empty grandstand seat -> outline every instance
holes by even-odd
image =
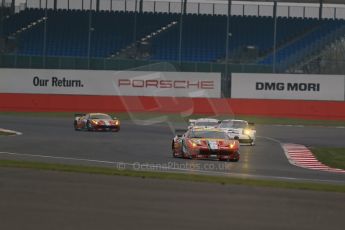
[[[164,60],[177,61],[179,57],[180,14],[174,13],[157,13],[147,12],[141,13],[119,11],[115,12],[107,11],[92,11],[91,49],[89,54],[93,57],[108,57],[112,54],[119,52],[133,43],[152,33],[174,21],[179,23],[149,39],[151,50],[149,58],[153,60]],[[218,15],[206,15],[188,14],[183,16],[182,39],[182,50],[181,57],[182,61],[209,62],[220,60],[225,57],[227,16]],[[48,10],[47,25],[47,56],[73,56],[84,57],[88,55],[89,19],[89,11],[77,10]],[[320,21],[315,19],[287,18],[278,18],[277,42],[278,50],[276,62],[283,62],[296,53],[296,50],[301,50],[316,42],[325,42],[324,37],[344,25],[344,20],[324,20]],[[230,21],[229,50],[230,56],[242,47],[254,46],[263,57],[256,62],[267,66],[273,62],[272,52],[273,48],[273,17],[241,16],[231,16]],[[44,23],[40,23],[34,27],[18,35],[19,47],[19,54],[26,55],[42,55],[44,40]],[[45,13],[43,9],[26,9],[5,20],[4,31],[8,35],[25,26],[43,17]],[[136,31],[134,36],[135,17],[137,22]]]

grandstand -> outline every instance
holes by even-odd
[[[202,3],[196,3],[189,5],[176,2],[147,1],[147,5],[142,5],[140,0],[123,0],[124,5],[119,5],[121,1],[99,0],[80,0],[81,5],[72,7],[69,0],[61,1],[47,0],[47,6],[44,0],[32,0],[26,2],[26,7],[18,12],[10,12],[11,5],[1,5],[1,25],[2,55],[21,57],[63,57],[87,59],[127,60],[157,62],[196,63],[214,63],[223,64],[227,63],[268,67],[265,71],[271,71],[274,64],[274,71],[281,72],[293,72],[300,71],[305,72],[307,66],[319,59],[321,54],[327,49],[336,45],[345,38],[345,8],[334,7],[319,17],[312,13],[308,16],[306,12],[312,12],[304,7],[302,11],[293,6],[278,8],[278,15],[274,17],[274,5],[253,5],[238,7],[233,3],[229,18],[225,11],[215,3],[203,7]],[[54,4],[62,1],[69,4]],[[222,2],[223,6],[227,7],[227,2]],[[227,26],[230,32],[227,38]],[[303,12],[299,16],[297,12]],[[164,8],[164,4],[169,6]]]

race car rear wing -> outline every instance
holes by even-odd
[[[175,129],[175,135],[179,137],[180,137],[187,132],[187,129]]]
[[[188,121],[190,125],[194,124],[197,120],[195,119],[189,119],[189,121]]]
[[[188,123],[188,129],[192,128],[195,124],[195,122],[198,120],[194,119],[189,119],[188,121],[189,125]]]
[[[78,114],[74,114],[74,119],[77,120],[81,117],[85,116],[87,114],[83,113],[76,113]]]

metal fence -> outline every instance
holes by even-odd
[[[281,17],[319,18],[319,8],[318,4],[314,4],[278,3],[277,10],[277,16]],[[235,1],[232,4],[231,15],[269,16],[273,16],[273,2],[243,2]],[[227,15],[227,1],[188,1],[186,5],[186,13],[193,14]],[[158,12],[179,13],[181,10],[181,0],[144,0],[143,3],[142,8],[144,12]],[[100,0],[99,10],[114,11],[139,11],[139,0]],[[90,4],[90,0],[58,0],[56,7],[58,9],[89,9]],[[326,5],[323,9],[322,18],[345,19],[345,6]],[[26,0],[26,7],[31,8],[45,8],[45,0]],[[47,5],[48,9],[54,9],[54,0],[47,0]],[[93,10],[97,9],[96,1],[93,1],[91,5]]]
[[[226,65],[223,63],[215,63],[211,62],[207,63],[203,62],[163,62],[143,60],[114,59],[100,58],[91,58],[89,63],[88,58],[68,57],[56,57],[30,56],[6,55],[0,55],[0,67],[5,68],[39,68],[56,69],[83,69],[106,70],[134,70],[136,69],[146,71],[171,71],[194,72],[224,72]],[[271,66],[250,64],[228,64],[229,70],[233,72],[241,72],[254,73],[256,72],[263,73],[271,72]]]

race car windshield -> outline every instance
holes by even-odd
[[[197,122],[196,121],[195,126],[216,126],[219,124],[217,122],[209,121],[207,122]]]
[[[112,119],[109,115],[103,114],[94,114],[96,115],[91,115],[90,118],[93,119],[106,119],[104,120],[108,119]]]
[[[243,121],[225,121],[221,122],[221,123],[219,127],[222,128],[245,128],[247,127],[247,123]]]
[[[192,131],[189,136],[189,138],[203,138],[220,139],[229,139],[228,135],[227,134],[223,132],[213,131]]]

